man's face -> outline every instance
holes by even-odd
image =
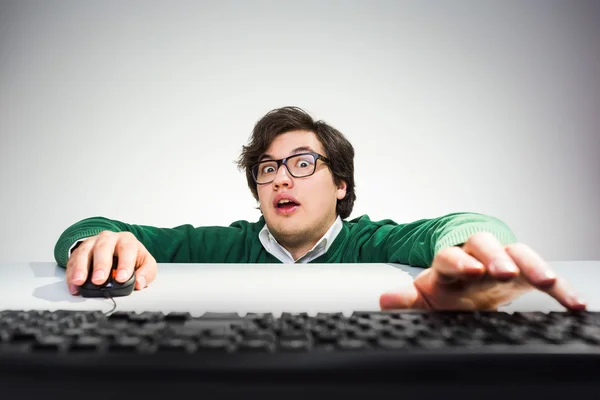
[[[338,188],[335,183],[330,168],[321,160],[317,160],[315,173],[311,176],[300,178],[294,178],[283,164],[275,173],[275,178],[273,182],[257,186],[260,208],[271,233],[280,244],[293,247],[307,244],[317,240],[323,236],[336,219],[336,203],[345,197],[346,191],[346,182],[341,182]],[[260,160],[272,159],[277,160],[301,153],[314,152],[326,157],[323,146],[314,133],[305,131],[291,131],[277,136],[273,141]],[[284,204],[279,202],[282,197],[290,200],[291,203]]]

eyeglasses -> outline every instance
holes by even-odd
[[[317,153],[308,152],[310,153],[302,153],[278,160],[264,160],[252,166],[252,174],[254,179],[257,184],[267,184],[273,182],[280,167],[283,163],[291,175],[296,178],[308,177],[314,174],[316,170],[317,160],[321,159],[324,162],[328,163],[330,161],[327,158]]]

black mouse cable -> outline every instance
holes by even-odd
[[[105,296],[105,298],[109,298],[113,303],[113,308],[109,311],[105,313],[104,314],[104,315],[108,315],[112,313],[116,308],[116,303],[113,297],[111,296],[109,291],[103,291]]]

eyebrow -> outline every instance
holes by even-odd
[[[304,152],[314,152],[314,151],[311,147],[307,146],[300,146],[302,147],[298,147],[291,151],[290,155],[288,157],[292,155]],[[267,154],[263,154],[259,159],[258,161],[261,161],[265,159],[274,159],[273,155]]]

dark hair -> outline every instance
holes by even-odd
[[[288,132],[296,130],[304,130],[314,133],[327,152],[323,155],[329,159],[329,167],[332,172],[335,184],[338,185],[342,180],[346,182],[347,186],[345,198],[337,201],[336,211],[343,220],[351,214],[356,198],[354,176],[354,149],[350,142],[337,130],[323,121],[314,121],[310,115],[300,108],[288,106],[276,109],[269,112],[257,122],[252,132],[248,145],[244,146],[237,162],[238,168],[245,171],[248,185],[255,199],[258,200],[257,186],[252,176],[252,167],[266,151],[276,136]]]

